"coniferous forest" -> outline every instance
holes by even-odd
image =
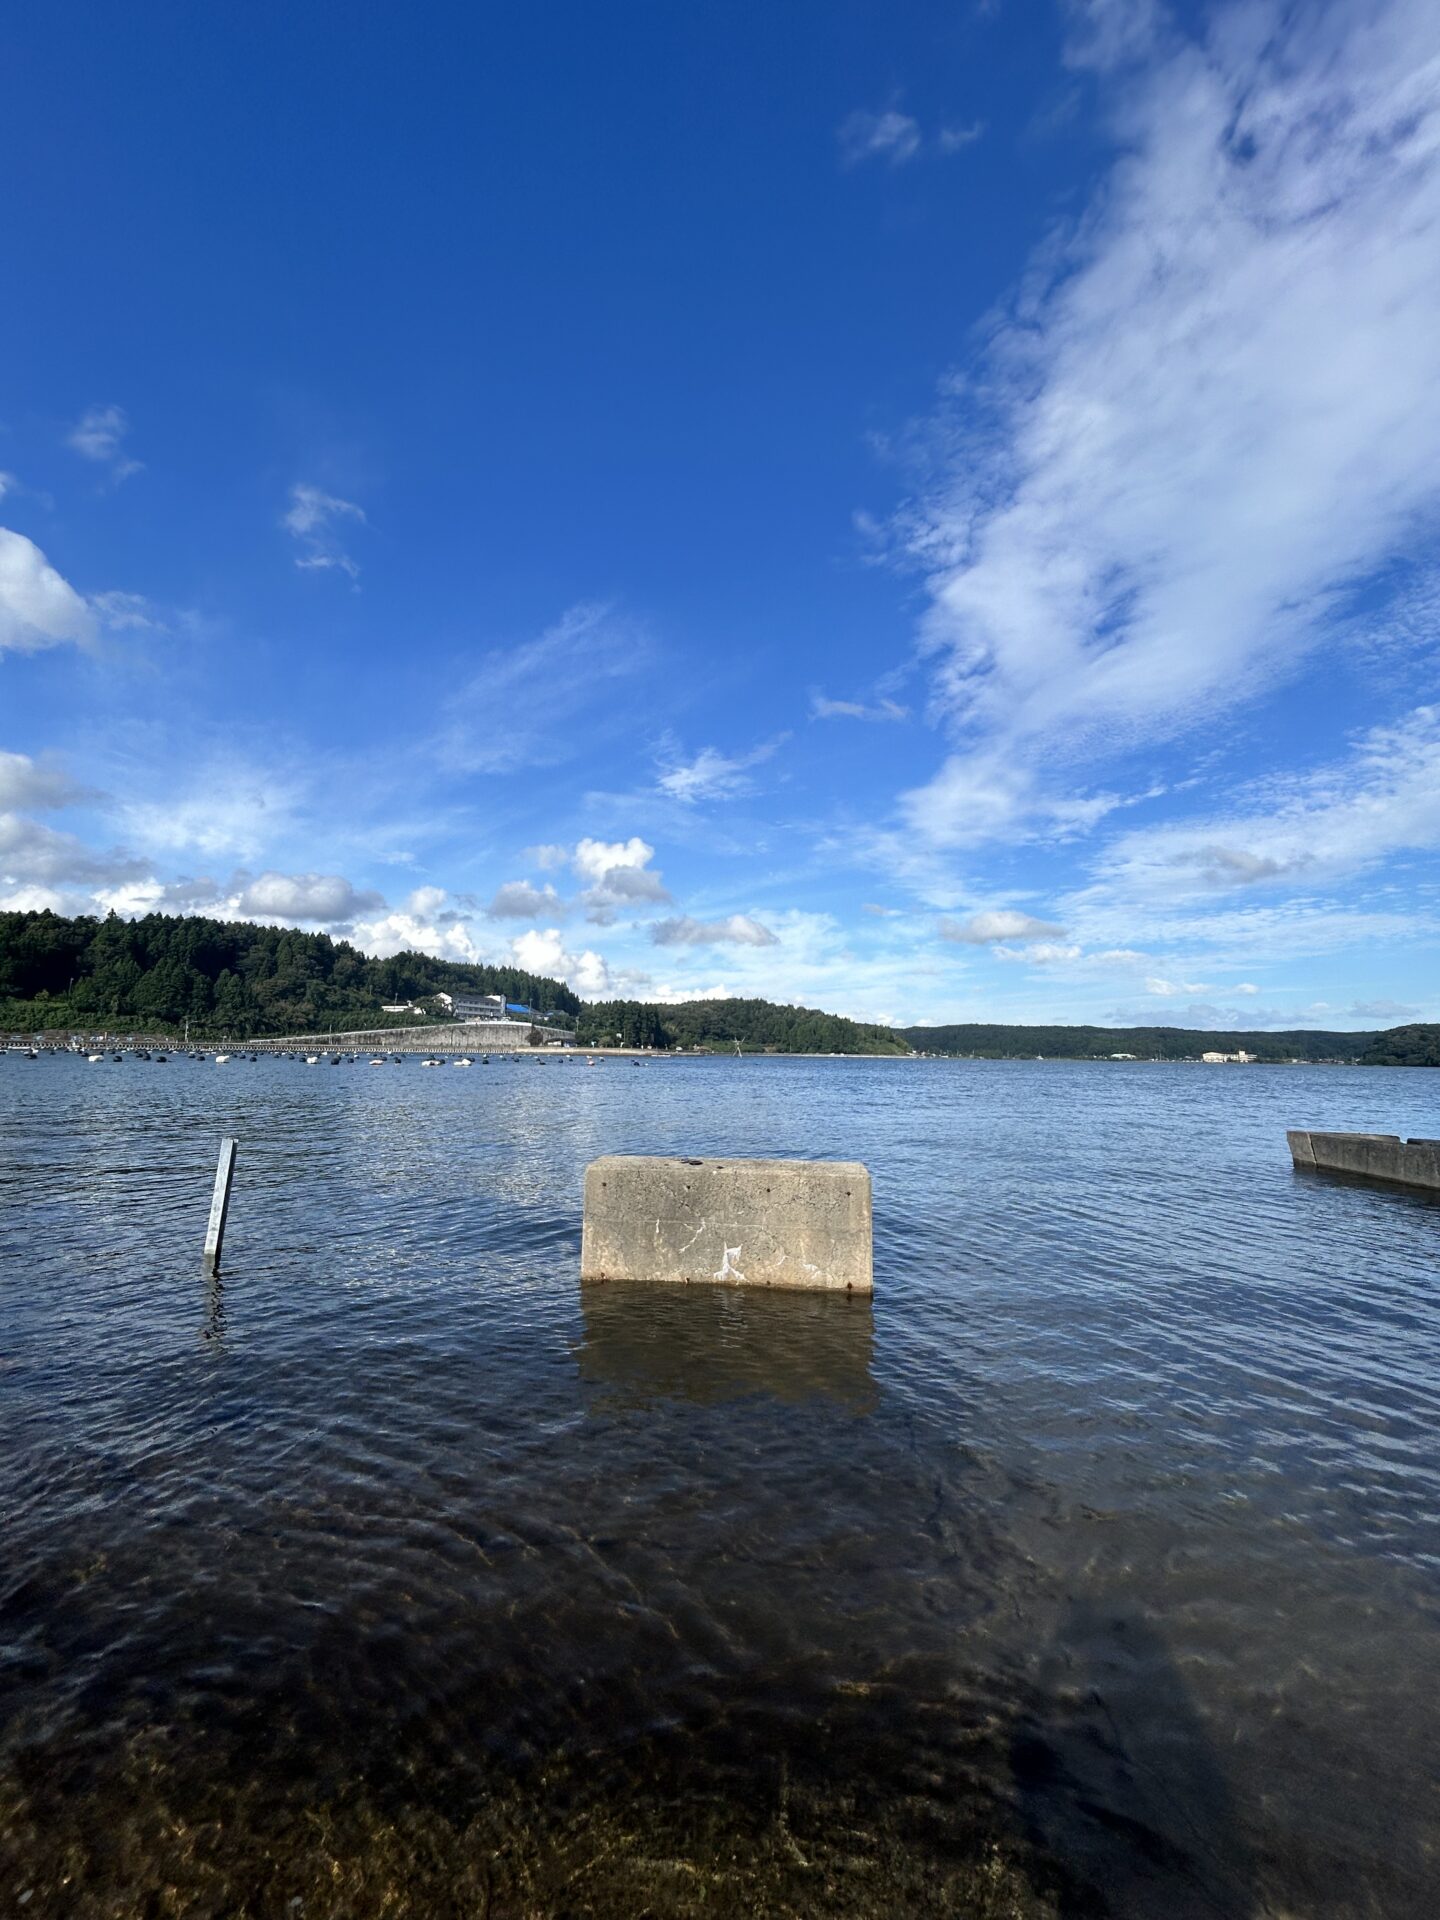
[[[386,1001],[424,1001],[440,991],[499,993],[540,1013],[576,1014],[581,1002],[563,983],[510,968],[452,963],[412,951],[377,960],[328,935],[246,923],[154,914],[135,919],[66,918],[47,912],[0,912],[0,1031],[177,1030],[188,1020],[193,1034],[242,1038],[416,1022],[417,1014],[386,1016],[379,1010]]]

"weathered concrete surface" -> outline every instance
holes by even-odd
[[[370,1028],[311,1035],[290,1035],[235,1042],[236,1051],[267,1052],[466,1054],[529,1050],[530,1021],[458,1021],[411,1027]],[[212,1049],[216,1042],[199,1043]]]
[[[1440,1192],[1440,1141],[1424,1139],[1403,1140],[1397,1135],[1353,1133],[1329,1133],[1294,1130],[1286,1132],[1295,1167],[1342,1173]]]
[[[749,1159],[705,1159],[609,1156],[591,1162],[585,1174],[581,1280],[633,1280],[870,1291],[873,1285],[871,1181],[861,1163]]]

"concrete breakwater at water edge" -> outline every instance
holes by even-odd
[[[585,1173],[581,1276],[584,1281],[627,1280],[870,1292],[873,1284],[871,1179],[867,1168],[858,1162],[630,1156],[610,1155],[591,1162]]]
[[[1403,1140],[1399,1135],[1288,1130],[1287,1139],[1296,1169],[1337,1173],[1440,1193],[1440,1140],[1417,1138]]]

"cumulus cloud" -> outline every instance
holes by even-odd
[[[1399,1021],[1417,1017],[1421,1011],[1419,1007],[1387,998],[1353,1002],[1349,1010],[1352,1015],[1357,1017]]]
[[[604,957],[590,948],[575,952],[566,950],[560,928],[532,929],[518,936],[511,944],[511,953],[516,965],[527,971],[564,980],[577,994],[592,998],[602,997],[611,990],[611,975]]]
[[[31,884],[49,887],[111,884],[143,875],[145,865],[120,849],[100,854],[87,847],[74,835],[63,833],[13,811],[0,812],[0,880],[10,887]]]
[[[449,902],[449,894],[438,886],[425,886],[412,891],[401,907],[356,923],[351,938],[368,954],[383,958],[405,951],[416,951],[464,963],[476,963],[488,957],[478,943],[466,914]]]
[[[790,736],[782,734],[743,753],[728,755],[712,747],[704,747],[689,761],[676,756],[673,749],[656,782],[661,792],[688,805],[702,801],[734,798],[753,791],[753,783],[748,777],[750,770],[772,758]]]
[[[1213,11],[1203,43],[1158,36],[1151,8],[1091,7],[1082,60],[1101,69],[1141,59],[1115,93],[1120,160],[1069,241],[1041,259],[947,420],[953,460],[908,521],[909,549],[929,572],[930,606],[922,637],[935,665],[937,709],[960,737],[950,765],[908,803],[917,830],[1016,838],[1056,796],[1063,768],[1212,723],[1217,712],[1290,675],[1329,635],[1348,589],[1403,549],[1440,497],[1440,101],[1429,0],[1382,0],[1364,10],[1252,0]]]
[[[555,888],[549,884],[539,888],[526,880],[506,882],[497,889],[485,910],[491,918],[504,919],[536,920],[554,917],[563,911],[563,905]]]
[[[589,920],[598,925],[610,925],[620,909],[671,902],[671,896],[659,872],[649,866],[656,849],[637,835],[623,842],[605,842],[590,838],[581,839],[570,856],[571,867],[580,879],[589,883],[581,896]]]
[[[123,442],[129,430],[128,416],[123,408],[113,405],[89,407],[66,438],[66,444],[86,459],[109,466],[112,478],[117,484],[132,474],[143,470],[143,463],[127,457],[123,449]]]
[[[573,870],[582,879],[597,884],[612,872],[624,869],[638,870],[647,866],[654,856],[655,848],[636,835],[621,842],[605,842],[590,838],[581,839],[569,857]]]
[[[1151,976],[1145,979],[1144,986],[1146,992],[1157,997],[1203,994],[1213,991],[1211,987],[1199,982],[1171,981],[1163,978]]]
[[[989,910],[974,914],[964,921],[943,918],[939,928],[942,938],[953,943],[980,946],[1003,942],[1015,943],[1055,939],[1065,934],[1064,927],[1015,910]]]
[[[27,808],[49,811],[76,804],[90,797],[90,793],[60,768],[43,760],[38,761],[24,754],[0,750],[0,810]]]
[[[837,131],[841,162],[847,168],[872,159],[882,160],[892,166],[898,166],[915,157],[920,151],[922,137],[918,121],[891,106],[880,112],[857,110],[848,115]]]
[[[281,522],[297,543],[294,564],[303,570],[340,570],[354,582],[361,570],[344,546],[341,531],[347,522],[365,525],[367,516],[358,505],[306,483],[295,483],[290,490],[290,504]]]
[[[24,535],[0,527],[0,651],[31,652],[70,642],[86,646],[96,637],[96,618],[89,605],[50,564],[41,550]]]
[[[293,920],[320,925],[340,925],[383,909],[386,903],[377,892],[355,889],[344,876],[311,873],[293,874],[266,872],[249,881],[239,896],[239,910],[245,914],[288,922]]]
[[[737,913],[723,919],[702,921],[686,915],[653,923],[649,935],[655,944],[665,946],[693,946],[723,944],[766,948],[778,944],[778,935],[752,918]]]

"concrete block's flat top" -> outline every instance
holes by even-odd
[[[692,1157],[608,1156],[592,1162],[586,1171],[582,1279],[625,1279],[869,1290],[872,1285],[871,1181],[862,1163]]]

